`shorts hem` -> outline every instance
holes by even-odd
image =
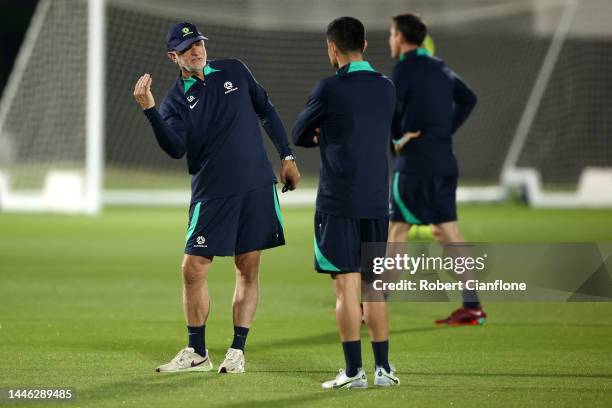
[[[252,248],[236,250],[233,255],[239,255],[250,252],[257,251],[261,251],[278,247],[286,245],[284,241],[276,243],[267,245],[260,246],[256,246]]]
[[[210,258],[217,256],[231,256],[234,254],[226,251],[204,251],[196,250],[190,249],[192,250],[186,250],[185,249],[184,254],[189,255],[205,257]]]
[[[456,222],[458,221],[458,217],[453,217],[455,218],[450,217],[448,218],[444,218],[430,222],[431,225],[436,225],[444,223],[452,222]]]
[[[431,224],[430,222],[422,221],[419,223],[411,223],[407,221],[406,221],[404,217],[400,215],[401,216],[394,217],[396,216],[393,216],[389,218],[389,222],[399,222],[412,225],[427,225]]]
[[[316,268],[315,271],[318,273],[333,275],[345,274],[350,273],[361,273],[361,268],[358,268],[358,270],[347,270],[333,271],[320,269]]]

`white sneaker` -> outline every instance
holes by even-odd
[[[395,386],[400,385],[400,380],[395,374],[395,368],[391,364],[391,371],[387,372],[384,368],[380,366],[376,366],[375,370],[375,374],[374,384],[377,386],[386,387],[391,386]]]
[[[226,354],[225,359],[219,367],[218,372],[221,373],[245,373],[245,361],[244,354],[242,350],[238,349],[229,348]]]
[[[348,377],[343,369],[339,369],[339,374],[332,380],[322,383],[322,387],[325,389],[350,388],[367,388],[368,384],[365,372],[361,367],[357,373],[354,377]]]
[[[208,349],[206,352],[206,356],[204,357],[195,352],[193,348],[187,347],[181,350],[169,363],[160,366],[156,368],[156,372],[164,372],[168,373],[175,372],[202,371],[208,371],[212,369],[213,365],[209,357]]]

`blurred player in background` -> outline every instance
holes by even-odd
[[[336,74],[318,82],[309,96],[306,107],[297,119],[293,131],[294,144],[304,147],[320,147],[321,167],[316,205],[314,250],[316,271],[332,275],[336,298],[336,318],[347,366],[332,380],[322,383],[323,388],[367,388],[367,377],[362,367],[360,329],[362,319],[360,301],[362,277],[361,270],[361,242],[386,242],[388,231],[388,172],[387,149],[395,101],[395,88],[390,80],[374,70],[368,62],[362,59],[366,46],[364,25],[355,18],[343,17],[330,22],[327,31],[328,55],[331,63],[337,70]],[[384,301],[363,303],[365,322],[369,331],[375,359],[375,385],[383,386],[398,385],[399,381],[388,361],[388,327],[387,306]]]
[[[403,14],[393,18],[390,29],[389,44],[392,58],[399,59],[393,70],[392,77],[397,93],[397,104],[392,127],[392,140],[396,156],[393,162],[393,174],[389,235],[389,242],[406,242],[411,226],[431,224],[433,234],[441,245],[466,242],[458,229],[456,205],[456,193],[458,177],[458,165],[452,148],[452,136],[470,115],[477,101],[476,95],[459,76],[422,46],[427,37],[427,27],[419,16],[412,14]],[[437,321],[438,324],[461,325],[483,324],[487,317],[474,291],[464,291],[463,296],[464,304],[447,318]]]
[[[282,160],[280,180],[292,189],[296,187],[300,177],[282,123],[266,92],[243,63],[233,59],[208,61],[203,36],[194,24],[183,22],[173,26],[166,37],[167,55],[180,69],[179,76],[157,110],[151,90],[152,79],[148,73],[140,77],[135,86],[134,96],[150,122],[160,147],[171,157],[178,159],[186,155],[189,172],[192,176],[192,193],[184,258],[182,263],[184,312],[188,330],[188,346],[180,351],[169,363],[159,366],[156,372],[209,371],[213,365],[205,345],[205,327],[210,307],[207,278],[214,256],[235,256],[236,284],[233,301],[234,339],[219,369],[221,373],[240,373],[245,371],[244,346],[258,301],[259,289],[258,279],[261,250],[284,245],[283,222],[276,193],[274,172],[266,154],[259,128],[260,122],[273,142]]]

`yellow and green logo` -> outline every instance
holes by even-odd
[[[181,31],[183,32],[183,37],[187,36],[185,35],[193,34],[193,32],[187,27],[183,27]]]

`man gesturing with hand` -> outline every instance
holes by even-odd
[[[182,268],[183,284],[183,303],[189,343],[168,363],[157,367],[156,372],[209,371],[214,367],[205,345],[205,328],[210,306],[207,278],[214,256],[235,256],[236,283],[233,301],[234,338],[218,371],[222,373],[240,373],[245,371],[244,346],[257,305],[259,292],[258,279],[261,250],[284,245],[283,221],[276,192],[274,172],[266,154],[259,128],[260,122],[277,149],[281,160],[280,180],[291,190],[297,187],[300,176],[281,121],[266,92],[241,61],[233,59],[208,61],[203,36],[193,24],[182,21],[171,28],[166,39],[167,57],[180,68],[180,74],[157,110],[151,90],[152,78],[148,73],[138,78],[133,95],[151,124],[159,146],[171,157],[179,159],[186,155],[188,170],[192,177],[190,210]]]

